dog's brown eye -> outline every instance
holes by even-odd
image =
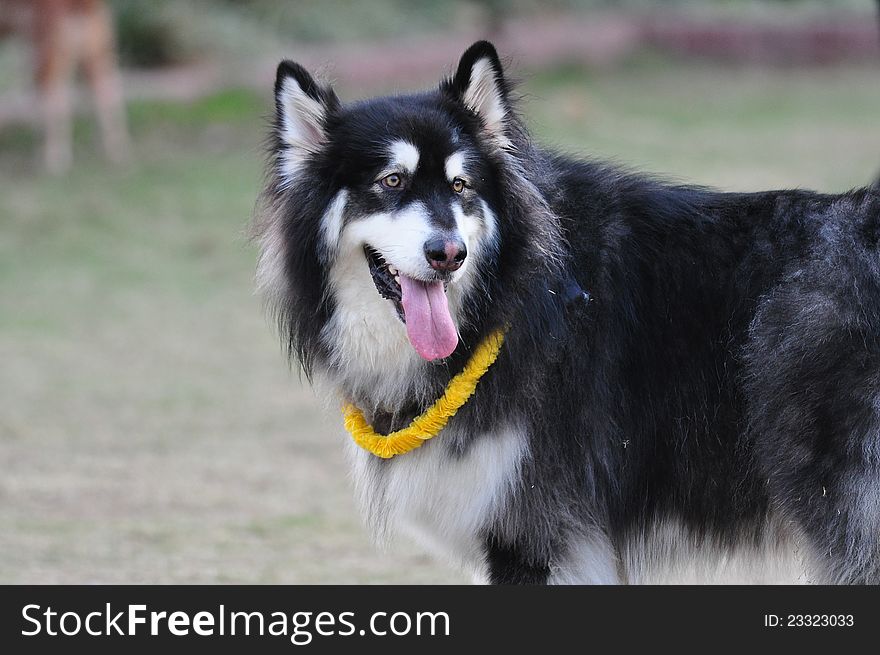
[[[464,181],[460,178],[454,178],[452,185],[453,190],[457,193],[462,193],[466,185]]]
[[[389,188],[399,188],[402,182],[402,178],[397,174],[392,173],[386,176],[379,181],[384,187]]]

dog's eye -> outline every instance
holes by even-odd
[[[392,189],[401,187],[403,181],[401,176],[395,173],[387,175],[380,180],[380,183],[383,187]]]
[[[453,190],[457,193],[461,194],[466,186],[465,181],[461,178],[456,177],[452,182],[452,186]]]

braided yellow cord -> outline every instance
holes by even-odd
[[[360,410],[352,404],[344,405],[344,425],[357,445],[379,457],[387,459],[397,455],[406,453],[419,447],[426,441],[436,436],[444,428],[448,421],[467,401],[474,392],[478,382],[496,359],[504,340],[504,330],[497,330],[486,338],[478,347],[462,371],[452,378],[443,395],[423,413],[414,419],[409,426],[384,436],[375,432]]]

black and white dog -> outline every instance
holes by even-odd
[[[352,445],[353,472],[363,509],[379,540],[401,530],[493,583],[795,582],[880,583],[880,191],[866,189],[835,196],[802,191],[726,193],[669,184],[600,164],[565,158],[536,146],[515,113],[509,84],[493,45],[480,41],[465,52],[454,75],[433,91],[345,104],[297,64],[285,61],[278,68],[269,178],[255,224],[261,248],[257,280],[277,317],[283,338],[310,378],[328,383],[340,399],[355,404],[380,435],[406,426],[438,398],[489,332],[506,328],[504,346],[471,397],[438,435],[419,449],[386,461]]]

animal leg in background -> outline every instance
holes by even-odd
[[[78,64],[82,63],[88,84],[92,92],[105,152],[111,161],[122,162],[128,158],[129,141],[124,114],[124,103],[120,77],[115,57],[115,42],[111,14],[104,4],[95,0],[44,0],[33,7],[33,34],[37,58],[36,79],[43,106],[43,116],[45,133],[44,164],[50,172],[59,173],[69,169],[72,161],[73,104],[72,91],[74,74]]]

